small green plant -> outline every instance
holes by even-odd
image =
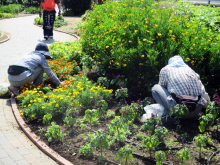
[[[96,119],[98,116],[98,114],[97,109],[89,109],[85,111],[84,119],[85,121],[89,121],[90,125],[91,129],[92,127],[92,121]]]
[[[205,114],[207,115],[202,115],[199,119],[199,121],[200,125],[198,127],[200,131],[200,132],[204,132],[205,130],[209,129],[209,128],[214,122],[214,118],[212,114]]]
[[[181,116],[186,115],[189,113],[189,109],[186,107],[187,106],[183,104],[181,105],[182,104],[179,104],[175,105],[176,106],[170,108],[170,115],[171,117],[174,113],[175,114],[175,118],[177,121],[177,129],[178,131],[181,127],[180,122],[179,118],[180,120]]]
[[[43,120],[43,124],[47,125],[45,126],[47,127],[49,125],[50,121],[52,118],[52,114],[46,113],[48,114],[44,115]]]
[[[169,134],[167,128],[165,127],[156,127],[155,131],[155,135],[158,137],[160,142],[164,143],[164,138]]]
[[[108,107],[108,103],[104,100],[101,100],[96,103],[98,107],[98,115],[102,117],[103,117],[103,116],[105,113]]]
[[[141,101],[141,102],[144,108],[146,105],[149,105],[153,103],[154,103],[153,99],[149,97],[146,97],[145,99]]]
[[[124,142],[127,138],[127,136],[131,134],[129,128],[128,124],[124,122],[124,120],[119,116],[114,116],[116,117],[112,120],[110,124],[108,124],[109,131],[112,135],[113,133],[113,138],[119,142]]]
[[[133,158],[132,152],[133,154],[133,152],[129,145],[130,144],[125,145],[124,147],[120,148],[120,149],[116,154],[116,159],[120,161],[121,160],[127,165],[128,164],[128,160],[131,160],[132,162]]]
[[[47,138],[49,142],[56,141],[63,141],[63,139],[66,134],[61,132],[61,128],[60,126],[55,124],[55,122],[50,123],[52,124],[51,127],[48,128],[45,134],[45,135]]]
[[[131,105],[128,105],[124,106],[120,109],[120,113],[122,114],[124,120],[129,122],[129,124],[133,122],[134,122],[135,119],[140,116],[140,110],[142,110],[142,105],[140,105],[136,103],[131,103]]]
[[[152,135],[156,132],[155,131],[157,125],[161,125],[161,119],[155,115],[153,113],[150,118],[146,120],[146,123],[142,126],[142,130],[144,131],[147,130],[151,131],[151,135]]]
[[[93,156],[93,152],[94,148],[92,144],[90,143],[85,143],[85,145],[81,145],[79,149],[79,154],[81,154],[88,158],[89,157]]]
[[[142,144],[149,150],[150,156],[151,158],[151,153],[152,149],[158,145],[159,145],[159,141],[157,136],[153,135],[152,136],[146,137],[146,138],[142,140]]]
[[[80,124],[80,128],[83,130],[85,130],[87,128],[86,124]]]
[[[101,155],[101,160],[103,157],[103,149],[108,149],[108,140],[109,138],[107,132],[109,130],[105,129],[98,129],[96,133],[94,135],[91,141],[94,145],[100,149]]]
[[[64,121],[65,123],[69,125],[73,125],[76,124],[77,121],[78,111],[76,108],[74,108],[66,110]]]
[[[184,164],[184,160],[188,161],[190,158],[190,152],[188,148],[185,147],[183,148],[176,153],[176,156],[177,154],[179,161],[180,159],[181,164]]]
[[[209,103],[206,109],[206,113],[208,114],[212,114],[213,116],[213,120],[214,120],[218,117],[219,113],[219,107],[215,107],[215,102],[213,101],[210,103]]]
[[[196,143],[196,144],[200,151],[199,157],[201,158],[201,152],[202,144],[204,146],[212,141],[211,140],[207,135],[200,135],[202,134],[199,135],[194,137],[193,139]]]
[[[110,118],[115,116],[115,112],[109,109],[107,112],[107,117]]]
[[[155,151],[155,159],[157,160],[156,165],[163,165],[163,162],[166,158],[165,152],[161,151],[157,151],[156,153]]]
[[[134,124],[133,124],[134,133],[135,131],[136,133],[138,126]]]
[[[146,134],[142,132],[138,132],[137,136],[136,134],[137,139],[142,140],[148,136]]]
[[[121,105],[125,103],[127,101],[124,99],[128,97],[128,89],[126,88],[120,88],[122,89],[118,89],[115,91],[115,95],[116,99],[119,99],[120,97],[120,100],[118,104],[119,105]]]

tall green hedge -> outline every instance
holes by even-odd
[[[61,3],[62,6],[65,12],[70,11],[71,11],[75,14],[73,15],[79,15],[84,14],[86,10],[90,9],[91,5],[91,0],[62,0]]]

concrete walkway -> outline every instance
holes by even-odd
[[[0,44],[0,63],[1,61],[0,70],[0,83],[7,82],[7,69],[9,65],[15,62],[23,55],[32,51],[34,51],[35,47],[39,42],[43,42],[49,45],[54,42],[74,41],[77,39],[70,35],[63,33],[54,31],[54,40],[45,41],[43,38],[43,32],[42,28],[34,25],[34,19],[37,15],[23,17],[7,19],[0,20],[0,30],[10,35],[10,40],[6,42]],[[57,163],[46,155],[35,146],[35,144],[31,142],[19,127],[16,121],[12,112],[10,99],[0,99],[0,165],[56,165]]]

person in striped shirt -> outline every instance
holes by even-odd
[[[168,62],[168,65],[167,65],[161,69],[159,76],[159,83],[153,86],[152,91],[153,98],[155,99],[157,103],[163,105],[164,109],[164,115],[169,115],[170,109],[171,107],[176,105],[177,104],[176,100],[173,96],[183,95],[196,97],[201,96],[201,101],[198,102],[206,102],[206,106],[210,101],[210,99],[207,92],[206,93],[205,88],[200,79],[200,76],[186,64],[185,64],[183,60],[179,55],[174,55],[176,56],[171,57]],[[197,117],[199,113],[200,113],[203,106],[203,105],[197,103],[196,107],[194,111],[190,111],[188,115],[183,117],[188,118],[192,118]]]

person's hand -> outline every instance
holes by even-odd
[[[59,17],[61,14],[61,10],[59,10],[58,15]]]
[[[61,85],[67,85],[67,83],[65,82],[61,82]]]
[[[39,17],[41,17],[41,11],[39,11]]]

